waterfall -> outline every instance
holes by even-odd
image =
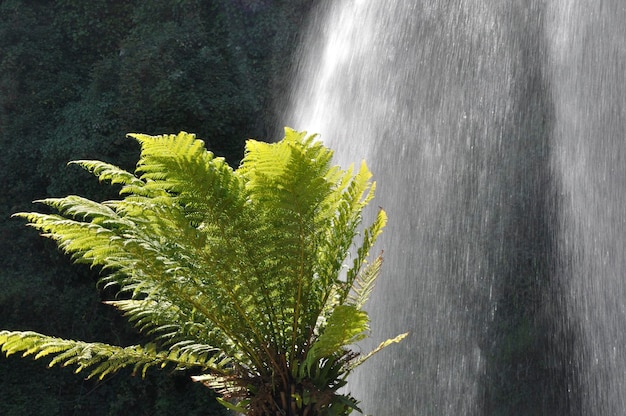
[[[557,121],[553,133],[555,148],[553,159],[555,174],[562,182],[562,215],[559,225],[561,272],[566,291],[568,313],[571,318],[568,323],[580,337],[582,345],[573,363],[580,383],[583,387],[585,414],[618,415],[626,410],[626,24],[626,4],[618,0],[613,1],[555,2],[550,9],[551,68]]]
[[[623,28],[625,7],[615,2],[586,0],[587,8],[568,1],[495,2],[488,0],[336,0],[322,1],[312,16],[295,68],[292,92],[281,112],[284,125],[321,134],[343,166],[366,159],[378,184],[375,204],[384,207],[391,219],[377,247],[386,256],[382,274],[368,307],[372,322],[372,340],[360,346],[364,351],[401,332],[410,331],[410,338],[370,359],[351,377],[349,385],[367,415],[475,415],[590,414],[585,409],[604,409],[599,414],[618,414],[625,404],[626,334],[624,279],[626,222],[625,193],[619,186],[626,183],[624,120],[626,43]]]

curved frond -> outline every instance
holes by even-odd
[[[377,279],[380,273],[383,261],[382,256],[378,256],[372,263],[367,265],[362,271],[354,280],[352,287],[352,291],[348,296],[346,303],[354,306],[359,309],[363,308],[364,304],[365,304],[374,288]]]
[[[104,162],[96,160],[78,160],[68,163],[71,164],[76,164],[96,176],[100,181],[112,184],[118,184],[125,185],[120,192],[120,194],[126,193],[126,190],[137,186],[143,186],[144,182],[131,173],[114,165]]]
[[[374,245],[378,237],[381,233],[387,222],[387,216],[384,210],[380,209],[374,222],[368,227],[364,231],[363,241],[356,251],[356,255],[353,261],[352,267],[347,271],[346,284],[344,291],[341,295],[342,303],[347,298],[354,285],[355,280],[359,275],[370,253],[370,250]]]
[[[22,332],[0,331],[0,349],[8,356],[20,352],[24,356],[32,356],[36,359],[47,357],[53,357],[48,365],[74,366],[76,373],[86,370],[91,370],[87,378],[97,377],[101,379],[107,375],[127,367],[132,367],[134,372],[141,372],[143,377],[150,367],[164,367],[169,365],[179,369],[195,367],[217,373],[228,374],[228,360],[215,353],[216,349],[206,346],[197,346],[193,348],[174,348],[160,352],[154,344],[139,346],[120,347],[102,343],[90,343],[51,337],[34,332]]]
[[[388,339],[382,342],[372,351],[365,355],[360,356],[353,360],[347,367],[348,370],[352,370],[362,364],[368,359],[385,348],[395,343],[399,343],[409,335],[409,333],[404,333],[392,338]]]
[[[243,183],[223,158],[218,158],[206,150],[203,141],[196,139],[195,135],[182,132],[177,135],[150,136],[142,134],[128,134],[141,144],[142,150],[141,157],[137,166],[137,173],[141,173],[141,178],[146,184],[146,188],[173,193],[191,211],[202,211],[202,213],[211,213],[217,218],[228,219],[232,220],[236,219],[246,198]]]
[[[368,329],[369,318],[365,312],[353,306],[347,305],[338,305],[333,310],[322,333],[317,339],[310,351],[307,357],[307,362],[313,362],[330,356],[340,351],[348,345],[352,344],[364,338]]]

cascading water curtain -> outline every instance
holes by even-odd
[[[408,330],[412,334],[404,343],[372,359],[348,383],[369,414],[440,415],[621,414],[626,406],[626,136],[626,7],[621,0],[497,2],[485,0],[423,0],[403,1],[346,0],[321,2],[313,16],[294,71],[294,86],[281,120],[292,127],[320,133],[329,146],[337,150],[337,161],[344,165],[366,159],[378,183],[377,200],[387,211],[391,221],[378,247],[385,250],[385,266],[370,306],[375,342]]]
[[[559,228],[559,241],[561,257],[560,277],[566,290],[564,296],[569,318],[565,323],[580,339],[571,364],[582,390],[580,412],[571,414],[619,415],[626,409],[626,24],[626,5],[620,0],[604,1],[557,1],[550,5],[550,25],[552,85],[555,107],[553,170],[562,184],[562,215]]]

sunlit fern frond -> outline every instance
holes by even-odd
[[[321,221],[324,217],[318,213],[324,207],[323,202],[334,189],[336,184],[329,181],[325,175],[329,171],[332,153],[312,137],[286,128],[284,141],[270,144],[248,140],[246,154],[238,171],[245,180],[252,207],[265,225],[258,248],[263,253],[264,261],[258,265],[264,275],[280,277],[282,284],[275,287],[276,303],[282,305],[281,310],[293,311],[286,319],[287,326],[281,326],[281,332],[291,339],[289,348],[293,351],[296,345],[302,346],[307,342],[306,338],[298,339],[300,335],[307,337],[307,332],[299,329],[313,326],[317,316],[308,312],[318,310],[326,288],[319,288],[311,277],[315,274],[318,257],[318,233],[329,225]]]
[[[408,332],[400,334],[393,338],[390,338],[382,342],[373,350],[366,354],[360,355],[356,357],[347,364],[346,369],[350,371],[359,366],[374,355],[391,345],[400,342],[406,338],[409,334]]]
[[[363,238],[361,244],[357,247],[352,266],[346,273],[346,284],[344,288],[344,292],[341,295],[342,302],[345,301],[353,287],[355,281],[358,277],[370,253],[371,248],[373,247],[378,237],[382,232],[387,222],[387,216],[385,211],[381,209],[378,212],[376,217],[372,224],[363,231]]]
[[[380,273],[383,261],[382,256],[378,256],[372,263],[366,265],[353,281],[352,289],[347,299],[346,303],[354,306],[359,309],[363,308],[375,286],[375,283]]]
[[[129,134],[142,145],[142,154],[138,163],[137,172],[146,183],[146,187],[175,194],[178,200],[192,212],[195,210],[212,215],[215,220],[219,219],[237,221],[242,207],[246,200],[243,181],[223,159],[216,157],[205,149],[203,141],[196,139],[195,135],[182,132],[176,135],[149,136],[142,134]]]
[[[205,344],[216,345],[222,344],[223,340],[210,330],[209,324],[203,316],[195,311],[190,305],[180,303],[176,304],[166,299],[156,300],[154,295],[149,298],[140,300],[134,299],[111,301],[103,302],[117,308],[141,332],[152,337],[162,345],[166,347],[188,340],[193,339]]]
[[[351,305],[339,305],[334,308],[327,321],[323,331],[310,350],[306,360],[308,364],[327,358],[343,350],[346,346],[354,343],[364,338],[369,327],[369,319],[366,312]]]
[[[215,349],[209,346],[197,345],[193,347],[179,348],[174,347],[168,350],[160,350],[153,344],[122,347],[101,343],[92,343],[64,339],[46,336],[35,332],[0,331],[0,341],[1,349],[7,356],[13,354],[20,353],[24,356],[32,355],[36,359],[47,357],[52,357],[49,365],[74,366],[76,373],[86,370],[90,371],[88,378],[96,377],[102,378],[123,368],[131,367],[134,372],[138,372],[145,376],[147,370],[152,367],[162,368],[168,366],[178,369],[197,368],[219,374],[228,375],[230,370],[228,368],[229,361]]]
[[[127,193],[126,186],[130,189],[137,186],[143,186],[144,182],[131,173],[114,165],[104,162],[96,160],[79,160],[68,163],[77,165],[88,171],[98,178],[102,182],[107,182],[113,185],[117,184],[124,185],[120,193]]]
[[[100,217],[91,222],[78,221],[54,214],[26,213],[16,215],[29,220],[31,226],[41,231],[43,235],[56,241],[61,249],[70,254],[75,261],[96,266],[111,266],[115,259],[119,259],[119,250],[122,242],[116,232],[105,226],[106,220]],[[120,223],[116,221],[110,221],[108,225]]]

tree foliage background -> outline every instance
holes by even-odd
[[[155,0],[151,1],[73,0],[1,0],[0,9],[0,219],[0,328],[29,329],[68,338],[124,344],[135,342],[137,335],[115,312],[102,304],[95,289],[95,272],[72,264],[50,243],[9,216],[15,212],[31,209],[31,200],[74,193],[97,199],[108,197],[95,180],[65,165],[71,159],[100,159],[131,168],[139,152],[134,141],[123,138],[128,131],[155,134],[193,131],[206,140],[209,148],[237,166],[246,137],[265,138],[276,126],[272,103],[283,93],[290,59],[304,19],[316,0]],[[167,415],[171,414],[216,415],[221,412],[202,386],[192,384],[185,375],[164,377],[155,371],[146,382],[123,373],[100,382],[82,380],[67,369],[42,370],[46,364],[12,357],[0,359],[0,414],[7,416],[29,414],[54,415]]]

